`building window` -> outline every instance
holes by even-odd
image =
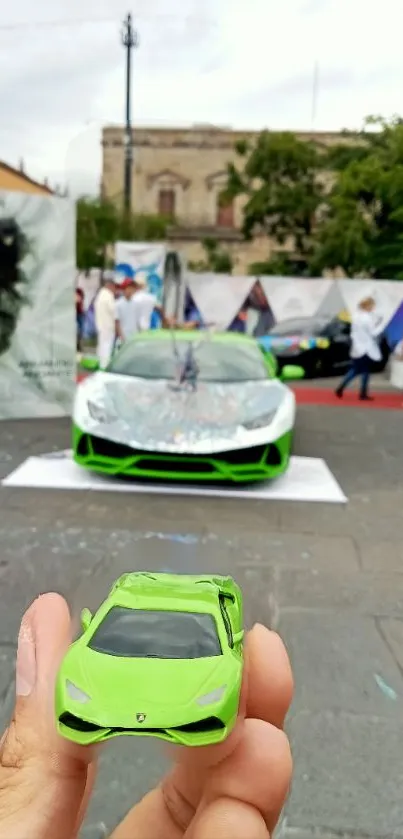
[[[158,211],[160,215],[168,217],[175,217],[175,191],[172,189],[160,189],[158,197]]]
[[[234,206],[233,202],[229,203],[230,204],[221,205],[220,200],[220,195],[217,199],[216,224],[218,228],[234,228]]]

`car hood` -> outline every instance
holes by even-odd
[[[246,426],[257,419],[263,418],[262,426],[269,427],[285,403],[290,407],[293,396],[287,387],[277,380],[267,380],[230,384],[198,383],[196,391],[173,389],[172,384],[164,380],[146,380],[103,373],[99,373],[79,385],[74,412],[74,421],[79,428],[88,433],[139,449],[159,451],[207,453],[251,446],[257,444],[256,435]],[[96,419],[92,413],[96,405]]]
[[[159,713],[161,706],[175,710],[186,706],[216,689],[233,682],[239,675],[235,660],[223,655],[212,658],[185,660],[173,660],[149,658],[121,658],[96,652],[78,642],[70,648],[63,665],[63,677],[89,696],[89,701],[85,703],[73,703],[66,692],[66,704],[71,710],[73,705],[89,718],[105,713],[105,726],[110,726],[111,717],[121,720],[123,725],[128,725],[136,713],[146,713],[149,717]],[[66,691],[65,681],[58,690]]]

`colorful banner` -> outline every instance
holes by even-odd
[[[247,333],[265,337],[265,329],[257,331],[258,321],[271,323],[266,328],[266,335],[271,327],[290,320],[290,336],[298,332],[294,340],[301,346],[301,341],[308,341],[301,333],[309,330],[304,324],[307,318],[330,320],[336,316],[347,321],[351,320],[358,305],[366,296],[374,296],[376,303],[376,309],[387,340],[392,349],[403,336],[403,282],[358,280],[301,279],[297,278],[265,277],[258,278],[226,275],[189,273],[186,277],[187,289],[202,321],[213,323],[223,329],[228,329],[240,312],[243,316],[248,306]],[[258,285],[264,292],[259,309],[250,304]],[[296,328],[298,319],[300,328]]]
[[[162,302],[164,282],[164,274],[166,254],[166,246],[163,244],[157,244],[133,242],[117,242],[115,245],[115,272],[118,284],[126,278],[134,278],[140,275],[146,282],[148,291],[156,296],[159,301]]]
[[[75,207],[66,199],[15,192],[0,191],[0,419],[10,419],[65,416],[70,414],[75,387],[76,333],[74,295],[76,273],[75,266]]]

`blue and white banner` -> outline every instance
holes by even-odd
[[[159,301],[162,302],[163,293],[165,261],[166,257],[166,248],[165,244],[156,243],[156,244],[133,242],[117,242],[115,245],[115,271],[117,282],[120,283],[126,278],[134,278],[140,275],[146,282],[148,291],[156,296]]]

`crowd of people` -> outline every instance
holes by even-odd
[[[106,276],[93,302],[94,328],[96,336],[98,361],[102,368],[106,367],[116,346],[126,341],[138,332],[161,326],[171,327],[179,325],[175,319],[167,317],[158,299],[148,291],[146,279],[139,274],[133,278],[127,277],[119,284],[112,273]],[[272,313],[260,285],[257,281],[248,297],[227,329],[244,334],[247,330],[248,313],[251,308],[258,312],[258,322],[254,331],[254,335],[264,334],[273,322]],[[180,324],[181,328],[188,330],[209,328],[212,324],[206,323],[191,293],[187,290],[185,296],[183,314]],[[82,289],[76,288],[77,353],[82,353],[85,316],[84,295]]]

